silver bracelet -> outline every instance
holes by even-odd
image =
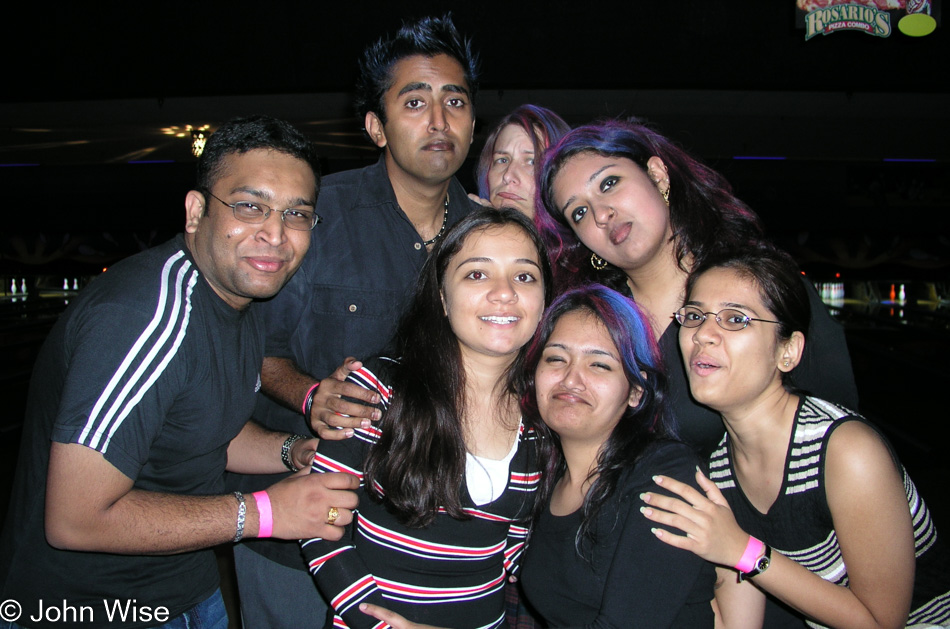
[[[281,460],[287,469],[292,472],[298,472],[300,468],[297,468],[291,460],[290,451],[293,444],[298,441],[306,438],[305,436],[297,434],[292,434],[285,440],[281,448]]]
[[[240,542],[243,537],[247,508],[244,495],[240,491],[235,491],[233,495],[237,500],[239,504],[236,525],[236,531],[233,540],[234,544]]]

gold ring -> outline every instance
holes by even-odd
[[[339,516],[339,510],[335,507],[330,507],[327,518],[326,523],[330,525],[334,525],[336,521]]]

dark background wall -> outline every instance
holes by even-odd
[[[946,274],[949,244],[943,222],[949,202],[947,167],[950,150],[949,43],[943,26],[923,39],[904,36],[895,28],[887,39],[846,31],[805,41],[792,0],[591,3],[557,0],[542,3],[330,2],[184,2],[22,3],[7,12],[0,119],[0,184],[11,212],[0,238],[0,274],[39,272],[41,265],[85,265],[91,270],[180,229],[181,201],[193,178],[189,141],[162,131],[209,124],[213,127],[235,115],[269,112],[298,124],[321,146],[326,173],[373,161],[376,152],[364,140],[349,102],[359,53],[366,44],[410,17],[452,10],[459,28],[472,36],[482,60],[482,91],[477,103],[476,154],[493,122],[520,103],[535,102],[553,108],[573,124],[615,115],[641,115],[727,175],[740,195],[762,215],[773,234],[821,273],[845,271],[917,278]],[[784,157],[781,161],[736,161],[737,156]],[[886,159],[937,160],[893,163]],[[471,162],[460,174],[470,180]]]
[[[944,495],[948,473],[942,452],[942,390],[949,380],[950,326],[947,309],[950,252],[948,170],[950,162],[950,46],[944,24],[928,37],[912,39],[895,30],[887,40],[849,31],[804,41],[792,0],[702,0],[675,2],[550,0],[546,2],[310,2],[134,2],[62,3],[40,0],[4,8],[4,42],[0,81],[0,186],[5,214],[0,235],[0,277],[58,286],[64,277],[92,276],[117,259],[165,239],[182,227],[182,199],[192,183],[194,164],[187,138],[174,137],[188,125],[214,127],[236,115],[267,113],[297,123],[322,149],[325,173],[354,167],[376,159],[349,105],[358,55],[365,45],[406,18],[452,10],[459,28],[472,36],[482,59],[482,89],[477,102],[476,154],[493,122],[522,102],[549,106],[575,125],[606,116],[641,115],[723,173],[818,282],[839,278],[854,285],[869,280],[886,294],[888,285],[906,282],[909,290],[933,291],[938,300],[927,306],[874,304],[862,312],[843,312],[862,397],[862,410],[882,422],[925,484]],[[33,354],[56,312],[26,314],[22,303],[0,313],[1,395],[0,440],[12,454]],[[768,161],[735,159],[749,156],[785,158]],[[470,183],[471,161],[459,175]]]

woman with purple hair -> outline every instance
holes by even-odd
[[[475,201],[487,202],[495,208],[512,207],[533,218],[535,213],[535,166],[547,148],[558,141],[571,128],[557,114],[550,110],[536,105],[527,104],[518,107],[500,121],[490,134],[479,157],[475,173],[480,198],[473,197]]]
[[[742,249],[765,238],[757,215],[732,193],[730,185],[720,174],[697,161],[667,138],[638,121],[611,120],[574,129],[546,152],[538,176],[538,222],[553,253],[556,281],[562,287],[594,281],[608,285],[633,297],[650,322],[652,336],[658,341],[670,382],[670,400],[680,437],[707,455],[723,437],[724,429],[715,412],[696,403],[690,396],[671,314],[682,306],[687,275],[715,251]],[[814,289],[809,290],[813,324],[802,363],[792,385],[852,408],[857,406],[857,393],[842,329],[828,314]]]
[[[689,447],[675,440],[666,405],[663,366],[647,320],[632,301],[603,286],[591,285],[568,292],[554,302],[544,317],[526,358],[524,416],[543,419],[542,439],[549,447],[531,536],[524,560],[522,584],[529,602],[551,627],[713,627],[713,567],[692,554],[666,545],[651,533],[649,522],[639,514],[641,492],[658,490],[651,479],[661,473],[698,488],[694,476],[699,460]]]

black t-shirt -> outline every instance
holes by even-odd
[[[588,543],[580,547],[586,555],[580,557],[575,546],[575,538],[581,522],[581,509],[567,516],[553,516],[548,505],[531,532],[522,568],[522,584],[528,600],[550,627],[648,627],[655,629],[666,627],[713,627],[712,600],[715,575],[713,566],[692,553],[666,544],[650,533],[654,524],[638,511],[644,503],[638,496],[645,491],[668,493],[652,481],[653,475],[662,474],[687,483],[698,489],[694,476],[699,460],[686,445],[664,442],[656,445],[622,476],[613,495],[601,510],[593,528],[596,538],[592,550]]]
[[[44,501],[50,441],[81,444],[98,451],[139,489],[173,494],[206,495],[223,493],[228,444],[250,418],[259,388],[264,336],[253,306],[240,312],[229,306],[206,284],[180,237],[115,265],[88,286],[55,325],[37,359],[31,384],[14,491],[0,549],[0,598],[18,600],[25,612],[19,623],[33,627],[26,617],[37,609],[38,600],[91,608],[92,627],[107,622],[103,601],[136,599],[137,606],[166,607],[172,618],[205,599],[218,587],[218,571],[212,550],[161,556],[135,556],[56,550],[46,542],[44,531]],[[134,623],[109,623],[109,626],[148,626]]]

